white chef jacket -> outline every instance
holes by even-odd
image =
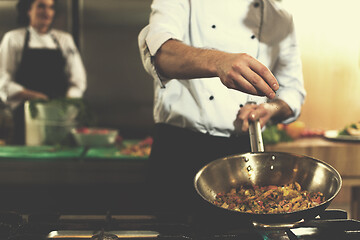
[[[145,69],[154,77],[154,119],[156,123],[167,123],[175,126],[187,128],[217,136],[230,136],[234,131],[234,121],[240,106],[249,101],[260,103],[267,101],[266,97],[260,97],[251,95],[225,87],[218,77],[187,80],[177,79],[166,79],[156,72],[152,59],[163,43],[170,39],[177,39],[188,45],[200,48],[210,48],[232,53],[246,53],[256,58],[270,69],[279,82],[280,88],[276,93],[277,97],[286,102],[294,112],[294,116],[288,119],[284,123],[294,121],[299,115],[306,93],[304,88],[300,55],[294,29],[292,16],[271,0],[154,0],[151,6],[152,10],[149,24],[139,33],[139,43],[140,53]]]
[[[69,77],[69,88],[66,96],[76,98],[82,97],[87,85],[86,78],[86,72],[80,55],[72,37],[70,34],[59,30],[52,29],[48,33],[42,34],[38,33],[34,28],[30,27],[26,28],[21,28],[10,31],[5,34],[0,45],[0,99],[14,109],[21,102],[19,101],[9,100],[10,97],[23,90],[25,88],[15,81],[15,74],[21,61],[25,38],[26,30],[29,29],[30,33],[29,44],[29,48],[43,48],[54,49],[58,48],[53,38],[54,36],[59,43],[62,53],[66,60],[66,65],[65,69],[66,73]]]

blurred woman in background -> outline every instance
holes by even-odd
[[[17,5],[18,15],[18,23],[24,27],[7,32],[3,38],[0,47],[0,99],[13,110],[14,126],[14,144],[24,144],[25,140],[24,115],[24,102],[27,100],[38,99],[49,99],[65,97],[76,98],[82,97],[86,87],[86,72],[80,55],[72,37],[69,33],[51,28],[56,13],[55,6],[55,0],[19,0]]]

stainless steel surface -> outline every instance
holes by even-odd
[[[0,1],[0,42],[3,37],[4,34],[8,31],[17,27],[16,22],[16,5],[17,1],[13,0],[2,0],[4,1]]]
[[[249,133],[250,137],[251,151],[254,152],[264,152],[264,147],[261,130],[261,126],[259,121],[254,121],[256,122],[250,122],[249,125]]]
[[[296,222],[305,219],[313,218],[326,209],[341,189],[342,179],[339,173],[330,165],[320,160],[305,156],[295,154],[279,152],[265,152],[261,151],[263,146],[260,125],[258,121],[249,125],[250,138],[252,143],[252,152],[248,153],[230,156],[212,161],[201,169],[194,178],[194,185],[197,192],[203,199],[212,205],[217,193],[224,192],[229,192],[232,188],[236,188],[240,186],[251,186],[256,185],[260,186],[273,185],[279,186],[295,182],[299,183],[303,189],[312,192],[322,192],[327,200],[315,207],[304,210],[289,213],[275,214],[256,214],[240,212],[215,206],[224,211],[234,214],[245,216],[254,221],[265,222]]]
[[[58,231],[53,231],[48,234],[47,239],[82,239],[84,238],[89,239],[93,237],[95,235],[99,234],[99,232],[89,231],[85,231],[77,230],[79,231],[69,230],[62,230]],[[156,238],[159,234],[160,233],[154,231],[126,230],[120,230],[118,231],[107,231],[103,233],[105,234],[109,234],[117,236],[119,239],[126,238],[126,239],[133,238]]]
[[[147,24],[149,20],[151,0],[108,0],[104,1],[94,0],[81,0],[80,38],[81,52],[88,75],[88,89],[85,96],[92,108],[99,117],[98,121],[100,126],[112,127],[115,128],[119,127],[124,128],[121,132],[123,134],[130,129],[137,131],[151,129],[153,124],[152,114],[153,92],[153,81],[150,75],[147,74],[142,65],[137,42],[138,35],[142,28]]]
[[[321,192],[326,196],[326,201],[319,206],[301,211],[283,214],[251,214],[238,212],[231,210],[223,209],[226,211],[249,216],[255,220],[261,220],[266,215],[272,217],[273,219],[267,217],[266,221],[280,221],[284,220],[295,221],[308,217],[312,218],[325,209],[339,192],[341,188],[342,182],[341,176],[336,170],[326,163],[319,160],[304,156],[294,154],[273,152],[265,153],[249,153],[231,156],[216,160],[203,167],[197,174],[194,181],[196,190],[202,198],[211,204],[215,199],[217,193],[222,192],[228,192],[231,188],[238,187],[242,185],[248,186],[255,185],[282,185],[290,183],[297,182],[302,186],[302,189],[313,192]]]
[[[298,221],[293,223],[285,223],[271,224],[267,224],[255,222],[253,222],[253,226],[256,228],[263,229],[272,229],[270,230],[279,229],[290,229],[295,228],[300,225],[300,224],[305,222],[304,219],[302,219]]]

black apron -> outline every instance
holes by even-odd
[[[15,80],[26,88],[46,94],[51,99],[65,97],[68,87],[68,78],[65,72],[66,61],[61,51],[60,45],[56,38],[52,35],[53,40],[57,46],[57,49],[36,48],[29,48],[29,44],[30,32],[27,30],[25,38],[24,47],[20,64],[15,76]],[[22,104],[14,110],[14,143],[21,145],[25,143],[25,131],[24,108],[24,104]]]
[[[172,126],[168,124],[158,124],[155,127],[153,136],[154,140],[150,156],[148,162],[148,168],[147,185],[141,190],[148,191],[144,196],[148,198],[146,204],[158,214],[163,215],[170,214],[192,214],[203,211],[202,207],[206,205],[196,192],[193,183],[196,173],[209,162],[229,155],[241,153],[250,152],[250,139],[248,134],[243,135],[236,137],[219,137],[192,131],[188,129]]]

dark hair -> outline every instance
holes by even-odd
[[[29,15],[28,17],[28,12],[30,9],[35,0],[19,0],[16,6],[18,14],[17,19],[17,23],[22,26],[28,26],[30,22]],[[55,8],[56,10],[56,4],[57,0],[54,0]]]

